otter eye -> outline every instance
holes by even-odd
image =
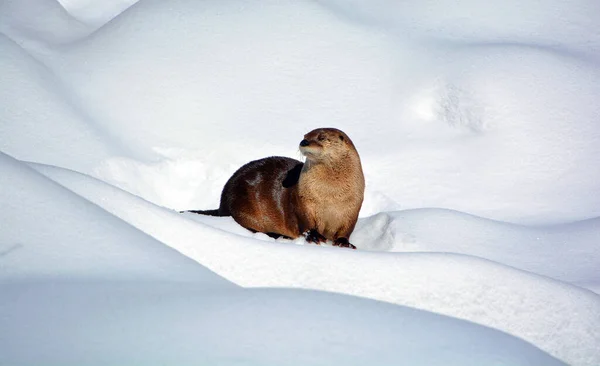
[[[344,141],[344,137],[341,135],[339,135],[339,139],[342,141]]]
[[[324,141],[325,139],[326,138],[322,135],[319,135],[317,139],[319,140],[317,141]]]

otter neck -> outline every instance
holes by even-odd
[[[357,154],[353,154],[349,152],[331,159],[326,158],[317,160],[307,157],[302,170],[303,173],[310,173],[307,175],[318,175],[322,174],[332,178],[334,181],[353,180],[357,175],[362,176],[362,169],[360,159]],[[301,178],[299,182],[303,182]]]
[[[335,156],[323,155],[315,156],[314,154],[311,159],[311,155],[307,155],[305,159],[305,166],[307,170],[313,167],[320,166],[332,168],[332,169],[338,166],[340,166],[339,162],[341,161],[345,162],[350,161],[355,161],[357,157],[349,152],[345,152],[341,154],[336,154]]]

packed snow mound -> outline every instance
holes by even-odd
[[[74,41],[88,35],[92,30],[73,17],[56,0],[31,0],[19,1],[7,0],[0,2],[0,31],[30,50],[41,53],[49,46],[53,46]]]
[[[39,165],[35,167],[58,181],[71,181],[70,185],[86,187],[72,191],[42,176],[23,163],[2,154],[0,158],[3,211],[11,214],[0,217],[9,230],[3,232],[2,242],[20,241],[17,247],[3,248],[0,285],[3,295],[0,301],[0,338],[6,347],[0,354],[0,363],[15,365],[54,363],[64,365],[162,362],[235,364],[240,358],[259,365],[292,364],[363,364],[369,360],[378,364],[392,364],[401,358],[415,365],[474,365],[490,361],[515,365],[564,364],[517,338],[467,322],[412,309],[344,296],[296,290],[241,290],[118,219],[85,197],[92,196],[111,205],[133,208],[148,222],[181,215],[158,207],[92,178],[62,169]],[[198,227],[195,222],[178,218],[185,226]],[[89,194],[103,186],[102,197]],[[254,277],[254,273],[246,271],[245,277]],[[126,200],[114,200],[118,193]]]
[[[14,365],[38,365],[42,364],[79,365],[153,364],[204,365],[379,365],[446,366],[510,365],[515,366],[562,366],[566,365],[517,338],[467,322],[421,311],[352,297],[310,291],[271,289],[249,290],[207,290],[191,284],[102,282],[98,283],[44,283],[20,285],[0,285],[3,296],[0,302],[0,339],[4,345],[0,363]]]
[[[214,272],[243,287],[279,287],[321,290],[352,295],[414,307],[471,321],[498,329],[532,343],[554,356],[571,363],[592,365],[600,359],[600,352],[596,347],[600,340],[600,296],[573,286],[495,263],[464,255],[436,253],[380,253],[345,250],[338,248],[304,244],[304,240],[274,240],[263,234],[252,234],[234,223],[232,218],[216,218],[193,214],[183,214],[188,220],[182,220],[180,213],[160,207],[89,176],[59,168],[34,164],[34,169],[139,229],[195,260]],[[377,225],[371,224],[366,230],[377,231]],[[567,333],[577,334],[576,338],[563,337]],[[226,229],[236,225],[234,231]],[[217,231],[212,226],[221,227]]]
[[[224,280],[185,257],[90,202],[41,175],[26,165],[0,152],[0,191],[2,234],[0,242],[0,282],[10,281],[57,278],[62,279],[98,279],[109,278],[127,280],[166,280],[187,282],[193,281],[207,287],[231,285]]]
[[[55,164],[85,171],[89,170],[89,164],[97,164],[101,161],[121,152],[116,146],[112,145],[102,131],[97,130],[91,122],[93,118],[81,110],[57,77],[46,67],[9,38],[0,33],[0,81],[3,86],[0,90],[0,103],[2,107],[0,114],[0,147],[4,152],[23,159]],[[69,143],[57,143],[62,140]]]
[[[483,258],[592,289],[600,294],[600,256],[595,245],[589,244],[600,242],[600,218],[565,224],[542,226],[525,226],[496,221],[470,215],[456,211],[440,209],[417,209],[382,213],[359,220],[351,240],[362,249],[378,251],[409,252],[443,252],[465,254]]]

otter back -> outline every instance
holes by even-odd
[[[303,166],[302,162],[286,157],[269,157],[249,162],[238,169],[227,182],[222,192],[220,204],[218,211],[219,216],[232,216],[234,220],[244,227],[252,231],[266,233],[274,237],[283,236],[296,239],[300,234],[296,217],[296,210],[293,206],[291,198]]]

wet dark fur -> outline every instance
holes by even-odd
[[[262,232],[274,237],[283,237],[294,238],[301,235],[292,196],[303,166],[302,162],[286,157],[269,157],[249,162],[238,169],[227,182],[223,189],[219,208],[214,210],[204,210],[188,211],[200,214],[215,216],[232,216],[234,220],[244,227],[254,232]]]

